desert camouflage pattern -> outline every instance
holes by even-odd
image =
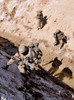
[[[38,20],[37,24],[37,28],[40,29],[42,28],[43,16],[43,15],[42,11],[38,11],[37,14],[37,22]]]
[[[39,48],[34,46],[32,49],[32,46],[27,48],[29,48],[28,54],[26,55],[24,55],[19,51],[24,51],[21,49],[18,51],[20,52],[18,52],[12,57],[11,58],[7,64],[9,67],[13,62],[18,61],[18,68],[20,72],[24,74],[25,72],[25,67],[27,70],[27,68],[31,70],[33,70],[37,68],[39,63],[41,63],[41,59],[42,53],[40,49],[37,49]],[[23,49],[25,50],[24,47]],[[21,45],[21,47],[22,47],[22,46]],[[19,48],[20,48],[20,47],[19,46]]]
[[[55,45],[59,44],[62,39],[62,43],[64,43],[64,39],[66,39],[66,37],[62,31],[58,30],[54,33],[55,42],[54,46]]]

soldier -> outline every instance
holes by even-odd
[[[61,30],[57,29],[55,33],[54,34],[55,42],[54,46],[55,46],[61,43],[60,42],[62,39],[62,44],[60,48],[62,48],[65,42],[66,43],[67,42],[67,38]]]
[[[32,43],[27,47],[31,48],[29,49],[30,51],[30,56],[27,56],[25,61],[23,62],[28,66],[26,67],[28,70],[30,78],[31,77],[33,76],[31,75],[35,74],[35,71],[39,69],[39,64],[41,63],[41,59],[42,55],[43,55],[41,50],[39,48],[39,43]],[[30,66],[31,66],[31,67],[30,68]],[[30,71],[30,69],[31,69],[31,70]]]
[[[38,27],[37,25],[38,30],[41,29],[42,29],[43,17],[43,15],[42,10],[38,10],[40,11],[37,11],[37,15],[38,23]]]
[[[18,68],[22,76],[27,78],[28,81],[30,81],[31,73],[32,72],[37,68],[35,67],[39,67],[37,66],[38,64],[38,60],[36,64],[36,59],[32,59],[34,58],[36,54],[34,54],[34,52],[31,47],[32,46],[26,46],[22,44],[19,46],[19,51],[12,57],[11,58],[7,64],[6,67],[4,67],[2,68],[7,70],[10,65],[15,61],[18,60],[19,61]]]
[[[6,66],[7,67],[4,67],[2,68],[7,70],[10,65],[15,61],[18,60],[19,61],[18,68],[21,74],[21,75],[25,77],[25,74],[27,74],[27,69],[26,71],[27,67],[26,65],[28,62],[26,61],[26,57],[30,57],[30,52],[31,52],[30,48],[22,44],[21,46],[20,44],[19,51],[12,57],[11,58],[8,62]],[[32,70],[33,70],[33,66],[29,66],[29,69]],[[27,76],[27,80],[29,80],[29,76]],[[31,60],[31,62],[32,62],[32,61]],[[25,63],[26,63],[26,64],[25,64]]]
[[[43,55],[41,50],[39,48],[39,43],[33,44],[33,42],[30,46],[31,49],[32,47],[33,57],[33,58],[36,64],[39,65],[41,63],[41,59],[42,55]]]

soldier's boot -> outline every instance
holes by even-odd
[[[30,72],[28,78],[30,83],[30,79],[34,78],[33,77],[34,72],[32,71]]]
[[[25,84],[29,85],[30,81],[30,78],[28,73],[27,72],[24,74],[21,73],[23,82],[24,82],[23,86],[27,85]]]
[[[5,65],[7,66],[1,67],[6,70],[7,70],[9,66],[10,65]]]
[[[59,43],[59,41],[56,41],[54,44],[54,46],[58,45]]]
[[[64,45],[64,43],[63,41],[60,47],[61,50]]]
[[[29,77],[26,83],[27,83],[28,86],[30,83],[30,79]]]
[[[22,73],[21,72],[22,80],[24,83],[25,84],[27,82],[26,75]]]
[[[26,77],[27,81],[26,82],[27,85],[30,85],[30,73],[28,73]]]

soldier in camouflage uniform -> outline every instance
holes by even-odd
[[[18,52],[12,57],[11,58],[7,64],[6,67],[3,68],[7,70],[10,65],[15,61],[18,60],[19,61],[18,68],[21,74],[21,75],[25,77],[27,74],[27,79],[30,80],[31,72],[33,72],[34,69],[35,71],[36,67],[38,67],[39,62],[38,61],[39,59],[37,57],[36,51],[35,51],[37,48],[37,46],[35,50],[35,47],[34,45],[30,46],[26,46],[22,44],[21,44],[19,48],[19,52]],[[25,74],[26,74],[26,75],[25,76]]]
[[[37,15],[38,23],[38,27],[37,25],[38,30],[41,29],[42,29],[43,17],[43,15],[42,10],[38,10],[40,11],[37,11]]]
[[[10,65],[17,60],[20,61],[19,64],[18,68],[21,73],[25,73],[24,67],[21,67],[22,65],[21,59],[22,61],[27,54],[28,54],[29,50],[30,49],[26,46],[22,44],[21,46],[20,44],[19,50],[15,55],[11,57],[11,58],[8,62],[5,68],[3,68],[7,70]]]
[[[39,48],[39,43],[33,44],[33,42],[30,46],[30,47],[32,50],[33,54],[33,58],[36,65],[39,65],[41,62],[41,58],[43,54],[42,53],[42,52]]]
[[[58,45],[58,43],[59,45],[61,40],[62,40],[62,44],[60,48],[62,48],[64,44],[65,42],[66,44],[67,38],[61,30],[57,29],[55,33],[54,34],[55,42],[54,46]]]

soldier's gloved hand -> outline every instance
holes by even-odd
[[[32,66],[31,65],[30,70],[34,70],[34,67]]]
[[[1,67],[6,70],[7,70],[9,66],[10,65],[5,65],[7,66]]]

